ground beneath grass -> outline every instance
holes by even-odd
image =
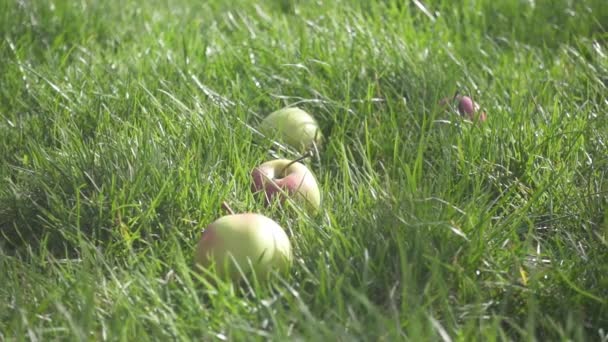
[[[1,1],[0,7],[0,340],[333,340],[608,340],[608,8],[604,0],[556,1],[427,0],[399,1],[153,1],[141,2]],[[208,284],[192,270],[194,248],[204,227],[223,214],[223,200],[239,212],[260,212],[276,220],[288,233],[296,256],[290,272],[262,282]],[[326,138],[317,156],[307,162],[320,183],[324,207],[315,215],[295,207],[264,207],[249,190],[251,169],[275,157],[297,158],[298,152],[280,148],[254,130],[264,115],[286,106],[298,106],[315,115]],[[471,95],[489,115],[486,123],[472,122],[437,106],[439,99],[459,93]]]

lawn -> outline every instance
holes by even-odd
[[[603,0],[569,0],[255,1],[75,1],[11,0],[0,3],[0,340],[230,340],[383,341],[608,340],[608,7]],[[238,212],[259,212],[275,220],[288,232],[295,258],[288,274],[275,274],[267,281],[209,283],[193,270],[193,253],[203,228],[224,214],[222,201]],[[317,177],[323,198],[322,210],[314,214],[296,206],[266,208],[250,190],[252,168],[276,157],[295,159],[300,153],[260,136],[256,128],[262,117],[285,106],[297,106],[315,115],[326,139],[308,165]],[[457,93],[471,95],[487,113],[486,122],[470,121],[438,105],[439,100]]]

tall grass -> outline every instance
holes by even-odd
[[[608,8],[603,1],[323,1],[151,1],[143,3],[46,1],[0,2],[0,340],[266,339],[287,340],[606,340],[608,336],[608,201],[607,160]],[[206,285],[192,270],[192,252],[203,228],[221,214],[220,202],[228,201],[235,210],[260,212],[278,221],[290,235],[296,257],[290,275],[264,283]],[[294,209],[264,208],[249,191],[251,168],[276,156],[294,158],[297,154],[260,137],[254,127],[264,114],[294,104],[314,114],[328,138],[318,157],[309,163],[322,186],[323,211],[315,216]],[[484,124],[469,122],[438,107],[437,101],[458,91],[473,96],[489,114]]]

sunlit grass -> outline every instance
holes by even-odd
[[[608,146],[608,90],[608,8],[603,1],[413,1],[237,2],[183,0],[145,3],[11,1],[0,3],[0,231],[0,339],[160,340],[165,339],[390,340],[493,340],[537,338],[541,340],[600,340],[608,338]],[[228,201],[235,210],[265,213],[286,228],[295,249],[295,262],[290,274],[264,285],[252,282],[240,287],[206,284],[192,269],[192,252],[202,229],[222,214],[221,201]],[[323,212],[313,216],[293,209],[264,208],[249,191],[251,169],[273,157],[295,158],[296,154],[261,138],[254,128],[262,116],[288,105],[297,105],[314,114],[327,138],[319,155],[309,162],[323,190]],[[467,121],[436,106],[440,99],[458,92],[473,95],[489,114],[484,124]]]

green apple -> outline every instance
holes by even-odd
[[[318,184],[314,175],[305,165],[297,161],[293,161],[286,159],[278,159],[263,163],[255,168],[251,173],[252,179],[252,183],[251,188],[254,193],[260,193],[264,195],[264,200],[266,205],[270,204],[275,200],[283,202],[287,195],[297,203],[304,204],[315,211],[319,209],[321,204],[321,196]]]
[[[273,112],[263,119],[260,125],[260,131],[267,137],[272,139],[276,138],[280,142],[284,143],[300,151],[308,150],[315,145],[320,145],[323,137],[317,122],[312,115],[301,109],[296,107],[288,107]]]
[[[263,215],[254,213],[230,214],[219,218],[204,229],[195,251],[195,262],[197,266],[214,272],[221,279],[229,279],[237,282],[241,277],[241,272],[247,276],[252,270],[258,279],[265,279],[273,269],[281,273],[288,270],[292,262],[292,248],[288,236],[280,225],[271,219]]]

